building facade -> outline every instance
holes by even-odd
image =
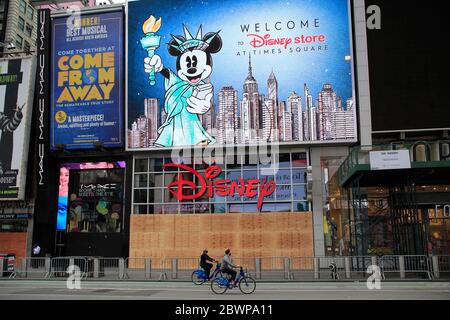
[[[18,0],[16,1],[0,1],[0,14],[2,17],[2,21],[0,33],[0,40],[1,44],[0,49],[3,53],[28,52],[36,50],[37,24],[37,11],[30,0]]]
[[[299,141],[303,141],[304,139],[303,124],[303,120],[302,101],[300,96],[299,96],[294,92],[292,92],[288,99],[288,102],[287,102],[292,113],[292,128],[293,132],[292,136],[293,140]]]
[[[231,87],[223,87],[219,92],[218,98],[219,100],[218,105],[218,109],[217,126],[219,133],[219,142],[225,144],[235,144],[240,142],[239,135],[238,110],[238,92],[234,88],[230,86]]]
[[[355,144],[372,144],[367,134],[369,101],[365,95],[368,83],[357,80],[360,91],[353,97],[346,97],[333,82],[318,83],[307,81],[292,83],[287,94],[280,92],[282,70],[275,69],[261,75],[254,64],[257,55],[249,55],[247,69],[239,86],[228,84],[217,87],[210,112],[198,117],[202,126],[216,138],[219,143],[232,148],[221,153],[219,148],[208,154],[208,148],[198,147],[190,148],[191,154],[176,154],[174,150],[155,147],[159,129],[169,115],[165,113],[162,100],[147,94],[138,107],[140,111],[129,115],[129,124],[125,131],[128,147],[115,150],[104,149],[100,146],[87,152],[68,150],[52,150],[52,160],[57,172],[52,174],[52,182],[60,186],[66,183],[64,177],[68,176],[67,192],[59,194],[59,190],[54,190],[52,198],[53,218],[47,224],[55,223],[59,213],[66,218],[62,228],[54,231],[45,251],[57,255],[93,255],[125,257],[196,257],[206,241],[213,255],[220,255],[225,247],[232,247],[236,254],[244,257],[293,256],[316,256],[352,253],[349,243],[340,246],[339,235],[335,233],[333,218],[338,222],[339,216],[328,213],[326,208],[336,208],[337,204],[328,200],[334,175]],[[358,52],[358,62],[364,61],[366,52],[362,43],[354,43],[354,49]],[[251,144],[271,142],[263,157]],[[107,191],[86,190],[86,185],[107,185],[113,189]],[[58,200],[66,194],[66,211],[59,212]],[[36,232],[35,240],[40,241],[46,228]],[[257,191],[246,190],[248,183],[254,183]],[[355,24],[355,34],[366,28]],[[355,67],[357,73],[365,69],[363,64]],[[355,8],[365,7],[359,1],[355,1]],[[202,182],[206,189],[200,193]],[[210,179],[206,176],[213,173],[215,177]]]
[[[247,77],[244,82],[243,87],[243,96],[240,105],[240,110],[242,130],[242,142],[255,143],[259,140],[260,136],[260,114],[261,110],[260,105],[260,98],[258,90],[258,84],[253,76],[252,72],[251,59],[249,55],[249,60],[248,73]]]

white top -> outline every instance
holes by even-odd
[[[37,246],[33,248],[33,254],[38,255],[40,253],[41,249],[38,245]]]

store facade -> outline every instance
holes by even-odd
[[[13,253],[18,258],[27,256],[27,252],[31,247],[31,238],[32,232],[34,207],[32,201],[8,202],[2,201],[0,204],[0,253],[5,254]]]
[[[371,103],[379,103],[386,77],[383,73],[396,68],[376,68],[385,60],[375,54],[391,54],[391,50],[379,50],[381,30],[372,30],[367,36],[366,7],[363,0],[320,1],[313,6],[302,0],[288,8],[286,3],[271,1],[238,3],[236,11],[219,2],[208,8],[195,4],[197,16],[186,15],[170,2],[151,6],[144,0],[126,5],[81,10],[82,30],[90,34],[79,35],[67,25],[67,12],[57,12],[41,21],[46,42],[46,65],[39,64],[38,93],[35,122],[38,186],[33,238],[44,243],[44,251],[57,255],[87,255],[129,257],[194,257],[206,246],[213,255],[220,255],[227,246],[241,257],[411,254],[448,253],[448,183],[437,178],[446,176],[446,159],[440,158],[440,164],[431,163],[428,172],[439,172],[435,180],[414,180],[410,174],[423,173],[436,154],[440,140],[448,140],[448,122],[430,112],[425,123],[418,117],[407,123],[397,123],[397,119],[408,113],[409,106],[422,111],[420,100],[388,101],[371,109]],[[379,181],[347,187],[339,178],[339,170],[355,146],[369,150],[374,144],[388,144],[392,150],[405,149],[405,142],[415,143],[410,152],[411,171],[400,171],[392,177],[398,184],[389,184],[390,176],[374,175]],[[254,16],[255,8],[275,13],[271,21]],[[376,85],[369,85],[368,48],[372,50],[371,77]],[[210,19],[211,10],[225,19]],[[419,89],[400,88],[405,92],[421,93]],[[381,105],[398,113],[381,112]],[[394,36],[390,45],[402,46]],[[437,153],[448,157],[448,148]],[[439,115],[449,111],[439,106]]]
[[[130,228],[130,257],[195,257],[206,246],[213,255],[219,256],[230,246],[237,257],[304,256],[324,255],[323,212],[323,175],[320,165],[321,158],[336,155],[346,158],[348,146],[358,142],[358,101],[354,86],[352,3],[345,1],[324,1],[313,7],[303,0],[289,7],[279,1],[245,2],[235,4],[231,11],[229,5],[217,2],[208,8],[192,2],[193,9],[199,14],[193,17],[176,8],[185,6],[182,2],[160,3],[150,9],[148,1],[129,3],[127,10],[128,25],[127,150],[134,154],[132,207]],[[275,14],[273,19],[255,17],[252,12],[262,9]],[[190,148],[201,149],[199,145],[215,150],[186,156]],[[224,18],[211,21],[211,12]],[[276,155],[276,160],[264,161],[272,155]],[[330,5],[336,10],[321,10]],[[339,32],[331,26],[340,25]],[[175,149],[184,149],[182,155]]]
[[[313,254],[313,243],[311,203],[308,199],[307,182],[308,152],[302,151],[276,154],[277,162],[263,163],[257,154],[245,153],[220,156],[182,158],[174,159],[169,154],[165,157],[154,155],[138,155],[134,157],[133,207],[131,219],[130,257],[150,256],[155,257],[192,257],[197,255],[204,247],[208,247],[211,253],[219,256],[225,248],[230,247],[239,257],[300,256],[309,256]]]
[[[286,19],[286,38],[294,39],[302,29],[318,35],[308,40],[299,36],[298,43],[277,44],[276,54],[255,50],[258,31],[243,30],[237,21],[225,26],[211,20],[206,33],[198,26],[203,23],[186,16],[173,20],[173,8],[163,3],[151,13],[145,1],[129,3],[125,10],[121,5],[81,10],[82,28],[105,34],[97,37],[114,43],[103,45],[90,36],[67,32],[67,12],[54,12],[45,26],[52,28],[48,41],[47,72],[52,88],[46,88],[49,108],[44,110],[45,137],[35,146],[45,148],[38,170],[47,182],[38,185],[37,208],[34,241],[45,243],[43,251],[56,256],[87,256],[148,258],[193,258],[206,247],[213,256],[221,256],[228,246],[239,257],[305,257],[325,255],[324,214],[327,173],[321,164],[332,159],[344,161],[350,146],[358,143],[358,99],[355,89],[353,50],[352,4],[346,0],[328,1],[310,9],[310,15],[300,19],[281,3],[263,2],[267,10],[276,9],[280,18]],[[184,63],[190,63],[190,69],[206,62],[209,74],[213,58],[214,75],[201,80],[188,78],[178,83]],[[126,37],[105,35],[107,30],[123,30],[127,23]],[[153,55],[159,55],[163,67],[146,66]],[[166,37],[172,45],[149,46],[160,37]],[[321,16],[322,8],[331,2],[336,10]],[[243,7],[242,18],[259,23]],[[300,13],[308,4],[304,1],[295,6],[295,12]],[[226,7],[218,3],[217,10],[229,15]],[[237,48],[234,29],[241,29]],[[308,56],[309,64],[300,63],[303,54]],[[320,63],[326,72],[319,72],[315,63]],[[209,12],[199,7],[204,20]],[[342,27],[339,32],[331,26],[337,23]],[[202,101],[192,106],[192,97]],[[192,29],[182,28],[181,19]],[[179,56],[174,56],[171,48],[177,48]],[[244,4],[249,10],[255,3]],[[229,68],[230,62],[236,66],[234,71]],[[199,49],[198,56],[188,56]]]
[[[449,214],[450,188],[448,184],[450,177],[449,140],[430,140],[428,141],[405,141],[401,143],[362,147],[356,147],[351,154],[330,179],[328,184],[326,221],[327,229],[330,238],[329,245],[333,251],[353,255],[387,255],[392,254],[415,255],[445,255],[449,253],[448,218]],[[391,153],[386,161],[386,168],[380,169],[375,167],[373,154],[381,153]],[[400,151],[405,155],[402,168],[395,168],[401,158],[394,158]]]
[[[56,224],[56,255],[83,256],[102,256],[119,257],[127,255],[128,220],[126,215],[127,209],[126,195],[127,191],[126,179],[127,171],[126,161],[80,162],[82,163],[64,161],[60,166],[57,219]]]
[[[70,12],[63,10],[59,11],[39,10],[39,45],[38,55],[40,63],[36,80],[39,89],[35,102],[35,140],[34,144],[37,193],[35,204],[36,214],[33,231],[33,241],[41,245],[42,255],[63,256],[89,256],[128,257],[129,217],[131,189],[127,184],[131,182],[132,163],[130,155],[125,152],[123,123],[125,114],[123,89],[124,77],[124,11],[122,6],[84,9],[74,21]]]

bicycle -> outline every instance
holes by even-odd
[[[192,272],[191,277],[192,282],[196,285],[200,285],[217,277],[217,275],[222,272],[220,272],[221,264],[217,263],[215,269],[212,274],[211,273],[209,278],[208,278],[204,269],[202,268],[197,269]]]
[[[250,276],[244,272],[242,267],[240,267],[240,271],[238,276],[236,280],[237,285],[243,294],[250,294],[254,292],[256,288],[256,281]],[[235,287],[232,282],[230,278],[222,275],[220,277],[216,277],[211,283],[211,290],[216,294],[221,294],[225,293],[228,289],[232,289]]]

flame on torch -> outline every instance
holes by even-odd
[[[161,16],[157,21],[155,17],[151,15],[143,24],[142,29],[145,34],[149,33],[153,33],[158,31],[160,29],[161,25]]]

